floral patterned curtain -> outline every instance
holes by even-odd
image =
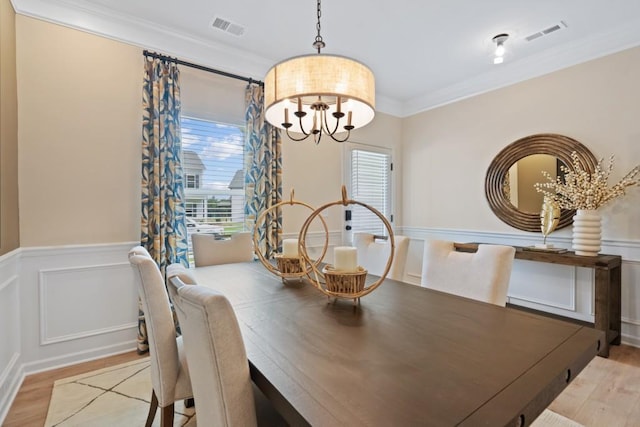
[[[181,153],[179,72],[176,63],[168,59],[145,57],[143,87],[142,166],[141,245],[147,249],[162,271],[163,275],[167,266],[172,263],[181,263],[188,267],[187,251],[188,247],[185,219],[183,177],[180,159]],[[138,351],[143,353],[149,349],[143,311],[139,310]]]
[[[264,91],[261,85],[250,83],[245,90],[246,122],[245,155],[245,226],[247,230],[253,231],[257,217],[263,212],[281,201],[282,197],[282,166],[281,139],[277,129],[267,123],[264,117]],[[259,249],[266,259],[271,259],[276,253],[281,242],[282,224],[282,215],[280,209],[271,210],[257,231]]]

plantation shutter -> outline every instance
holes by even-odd
[[[391,213],[390,181],[391,163],[391,156],[386,153],[357,149],[352,149],[351,154],[351,198],[379,210],[389,221]],[[380,219],[372,212],[366,208],[358,205],[352,205],[351,227],[353,232],[364,232],[379,235],[386,235],[386,228]]]

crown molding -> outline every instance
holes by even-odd
[[[228,72],[261,80],[268,70],[276,61],[218,43],[214,41],[195,37],[168,27],[163,27],[147,21],[116,13],[109,9],[72,0],[11,0],[16,13],[84,31],[122,42]],[[410,116],[507,86],[640,45],[640,18],[633,23],[596,34],[576,42],[563,44],[528,57],[505,64],[497,71],[493,70],[456,84],[403,101],[384,94],[376,93],[378,111],[402,118]]]
[[[563,44],[534,55],[508,63],[502,64],[500,70],[485,73],[459,83],[411,99],[403,103],[403,110],[400,117],[407,117],[468,98],[508,86],[612,54],[640,45],[640,18],[632,24],[616,28],[611,31],[601,32],[575,42]]]
[[[261,80],[274,61],[248,52],[239,50],[214,41],[195,37],[168,27],[164,27],[148,21],[117,13],[109,9],[93,5],[82,4],[73,0],[11,0],[16,13],[90,33],[149,50],[225,71]]]

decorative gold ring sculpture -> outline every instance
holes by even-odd
[[[254,251],[263,265],[272,273],[284,279],[293,278],[300,278],[310,273],[314,265],[317,266],[321,262],[325,255],[328,248],[328,228],[324,219],[320,217],[325,233],[325,242],[321,256],[315,262],[307,264],[301,260],[291,258],[289,259],[276,255],[276,260],[278,267],[275,266],[266,259],[259,249],[258,242],[258,232],[259,226],[264,220],[268,213],[285,205],[299,205],[305,207],[313,212],[315,208],[303,202],[294,200],[294,189],[292,189],[290,195],[290,199],[278,203],[262,212],[256,221],[253,235]]]
[[[390,269],[393,260],[395,249],[395,244],[393,231],[390,223],[378,210],[364,203],[347,198],[346,186],[342,185],[342,199],[337,201],[325,204],[314,211],[306,220],[301,229],[298,241],[301,260],[305,266],[305,271],[309,268],[313,271],[315,279],[309,275],[309,279],[316,288],[329,297],[352,299],[357,299],[368,294],[378,287],[384,280]],[[332,291],[327,288],[327,278],[334,273],[326,268],[321,271],[318,269],[319,263],[323,258],[324,254],[314,264],[308,255],[306,245],[306,237],[309,225],[318,216],[326,209],[338,205],[359,205],[373,212],[384,224],[389,234],[390,248],[390,254],[383,273],[378,280],[369,286],[365,286],[363,282],[356,287],[350,284],[349,281],[359,279],[355,278],[364,272],[366,278],[366,270],[362,269],[353,273],[345,273],[335,272],[341,282],[348,285],[339,287],[343,289],[351,289],[346,291]]]

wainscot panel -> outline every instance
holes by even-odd
[[[594,320],[593,296],[594,292],[594,269],[555,265],[554,264],[516,260],[514,264],[508,297],[509,303],[590,322]],[[491,233],[479,231],[401,227],[399,233],[409,236],[411,240],[406,271],[405,281],[416,285],[420,284],[424,243],[425,239],[439,239],[460,242],[478,242],[524,246],[540,243],[540,235],[529,233]],[[603,240],[601,253],[622,256],[622,343],[640,347],[640,241]],[[559,247],[571,248],[571,238],[564,236],[551,236],[547,242]]]
[[[20,363],[21,350],[20,345],[21,330],[20,325],[20,309],[19,302],[20,282],[18,273],[19,257],[20,250],[17,249],[0,257],[0,325],[4,325],[0,330],[0,425],[6,415],[22,381],[23,373]]]
[[[22,248],[20,267],[21,288],[20,303],[22,325],[22,361],[25,373],[37,372],[134,349],[137,332],[137,293],[134,274],[128,262],[128,252],[137,242],[38,248]]]

